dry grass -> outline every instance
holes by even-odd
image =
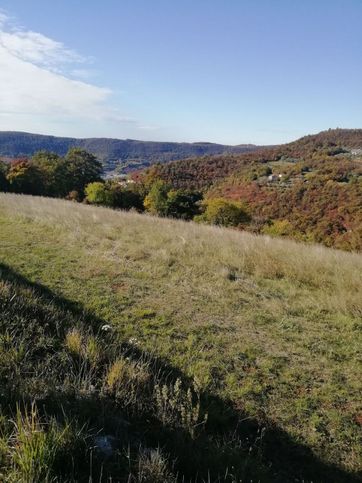
[[[362,255],[225,229],[87,206],[60,200],[0,194],[0,241],[2,245],[1,259],[31,279],[40,281],[56,292],[82,304],[111,324],[121,334],[143,349],[151,350],[163,356],[195,379],[201,388],[231,399],[249,415],[267,418],[310,447],[323,459],[354,470],[360,468],[360,451],[356,419],[361,411],[360,398],[362,291]]]
[[[9,214],[22,216],[37,220],[56,229],[66,229],[77,239],[85,239],[96,255],[100,250],[104,257],[116,260],[125,242],[134,244],[134,257],[142,259],[150,256],[172,264],[173,257],[177,257],[177,262],[193,268],[195,273],[199,270],[213,277],[216,270],[232,270],[239,273],[243,272],[267,278],[285,278],[318,288],[323,287],[327,294],[333,294],[330,302],[335,309],[339,308],[346,309],[350,300],[350,308],[360,311],[362,306],[360,298],[362,291],[362,255],[329,249],[322,246],[299,243],[287,240],[254,235],[249,233],[209,226],[202,226],[192,223],[152,217],[131,212],[121,212],[110,209],[76,204],[68,201],[0,193],[0,207]]]

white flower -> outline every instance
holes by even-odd
[[[110,330],[111,330],[111,326],[108,324],[106,324],[102,326],[101,329],[101,330],[106,332]]]
[[[139,340],[135,337],[131,337],[129,340],[129,343],[132,344],[137,345],[138,341]]]

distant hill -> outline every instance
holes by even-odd
[[[303,149],[314,148],[312,149],[335,145],[341,146],[348,149],[358,148],[362,148],[362,129],[342,129],[339,128],[335,129],[330,129],[314,135],[308,135],[303,137],[298,140],[291,143],[287,146],[295,147],[297,146],[305,148]]]
[[[192,143],[158,142],[141,141],[128,139],[124,140],[108,138],[85,138],[81,139],[65,137],[60,137],[11,131],[2,131],[0,135],[0,157],[10,157],[30,156],[40,150],[48,150],[63,156],[71,146],[81,147],[94,154],[104,165],[106,172],[116,171],[125,173],[144,168],[157,162],[166,163],[170,161],[199,156],[232,153],[241,153],[253,151],[259,147],[250,144],[231,146],[204,142]]]
[[[176,161],[160,166],[155,167],[158,176],[179,188],[205,189],[234,173],[238,173],[241,169],[256,165],[263,165],[267,163],[280,161],[292,163],[305,160],[315,156],[331,156],[341,154],[352,156],[356,154],[362,154],[362,129],[330,129],[314,135],[308,135],[290,143],[268,147],[262,147],[242,153],[229,152],[212,156],[191,157],[181,162]]]

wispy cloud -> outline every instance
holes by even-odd
[[[75,52],[67,48],[61,43],[53,40],[39,33],[30,31],[16,30],[6,31],[2,30],[0,33],[0,44],[12,55],[24,61],[32,62],[34,64],[48,68],[52,68],[60,63],[73,62],[83,62],[87,60]],[[3,22],[3,26],[7,24]]]
[[[54,124],[58,121],[63,124],[68,120],[72,123],[79,121],[122,123],[134,123],[137,122],[124,115],[110,105],[112,91],[108,88],[95,85],[86,81],[86,70],[85,65],[90,61],[69,48],[62,43],[36,32],[30,31],[16,25],[5,13],[0,11],[0,129],[26,129],[31,130],[32,125],[40,126],[45,122],[49,121]]]

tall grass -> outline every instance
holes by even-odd
[[[122,232],[133,233],[135,248],[140,245],[146,253],[154,249],[158,258],[177,256],[180,266],[184,262],[196,271],[203,270],[205,275],[226,268],[240,274],[244,272],[267,278],[285,278],[318,288],[323,287],[326,297],[324,302],[329,303],[332,308],[346,310],[350,309],[355,310],[360,314],[361,304],[359,297],[362,292],[362,255],[355,253],[349,253],[320,246],[300,243],[288,240],[272,238],[218,227],[202,226],[193,223],[176,220],[156,218],[152,216],[78,204],[63,200],[0,193],[0,207],[12,215],[37,219],[44,224],[50,224],[56,229],[67,229],[73,238],[86,239],[89,246],[104,248],[104,256],[114,256],[118,246],[122,244]]]

